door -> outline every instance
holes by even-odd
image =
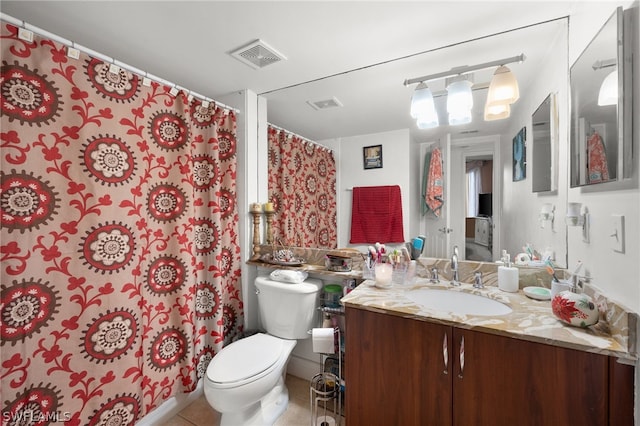
[[[348,426],[369,425],[451,425],[451,384],[453,367],[451,362],[452,344],[452,327],[347,307],[346,311],[345,350],[345,418]]]
[[[450,171],[451,181],[450,185],[451,190],[450,201],[451,208],[450,227],[453,231],[451,233],[450,246],[458,245],[461,259],[466,259],[465,254],[466,240],[465,236],[466,214],[466,185],[467,181],[466,170],[466,162],[471,159],[482,157],[493,159],[492,186],[492,217],[489,222],[491,237],[491,259],[498,259],[500,254],[501,186],[502,177],[501,172],[499,150],[499,136],[469,138],[451,141],[451,158]]]
[[[599,426],[608,424],[608,405],[607,394],[608,360],[607,356],[485,333],[454,328],[453,335],[454,344],[453,371],[453,424],[458,426],[509,425],[529,426],[548,425],[587,425]]]
[[[431,212],[426,213],[421,220],[421,234],[426,237],[425,246],[423,252],[423,256],[441,258],[447,258],[451,256],[452,250],[451,235],[454,231],[451,224],[452,212],[452,206],[450,205],[451,195],[451,175],[450,171],[451,159],[451,138],[448,134],[441,140],[436,142],[426,143],[421,146],[422,170],[426,170],[424,166],[425,159],[425,155],[436,147],[440,148],[442,154],[443,184],[443,195],[444,203],[439,216],[437,217]]]

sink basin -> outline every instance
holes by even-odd
[[[427,309],[460,314],[486,316],[494,316],[505,315],[513,311],[510,307],[498,301],[482,296],[474,294],[450,290],[428,289],[423,289],[406,291],[406,297],[417,304]]]

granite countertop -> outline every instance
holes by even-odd
[[[458,287],[453,287],[446,281],[435,284],[424,278],[417,278],[415,285],[394,285],[387,289],[381,289],[374,286],[374,281],[370,280],[365,281],[341,299],[343,306],[357,308],[409,318],[438,323],[557,346],[617,357],[630,362],[636,360],[636,354],[629,350],[628,335],[623,335],[627,330],[613,332],[606,318],[606,312],[601,313],[601,318],[598,323],[587,328],[572,327],[561,322],[553,315],[549,301],[539,301],[527,297],[521,289],[516,293],[503,292],[498,287],[485,285],[485,289],[476,289],[470,284],[462,284]],[[459,291],[477,294],[505,303],[512,309],[511,313],[498,316],[487,316],[465,315],[427,309],[413,302],[405,295],[407,291],[421,288],[446,289],[450,291]]]
[[[279,269],[305,271],[312,276],[317,275],[325,277],[331,277],[337,279],[362,279],[362,271],[358,270],[354,270],[347,272],[336,272],[327,270],[324,265],[306,264],[299,266],[290,266],[268,263],[258,260],[252,260],[245,262],[249,265],[267,269]]]

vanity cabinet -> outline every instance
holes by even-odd
[[[572,424],[601,426],[609,424],[609,356],[574,350],[440,324],[347,307],[345,341],[345,382],[346,386],[345,413],[347,426],[381,424],[424,425],[555,425]]]
[[[450,353],[443,358],[443,342],[446,337],[451,344],[452,327],[405,319],[400,317],[351,308],[347,308],[345,314],[345,416],[347,425],[451,425],[452,417],[451,370]]]

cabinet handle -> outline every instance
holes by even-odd
[[[448,374],[448,338],[447,333],[444,334],[443,343],[443,356],[444,366],[445,368],[443,372],[444,374]]]
[[[458,376],[461,380],[463,378],[464,368],[464,350],[465,352],[464,345],[464,336],[461,337],[460,348],[459,357],[460,367],[460,371]]]

